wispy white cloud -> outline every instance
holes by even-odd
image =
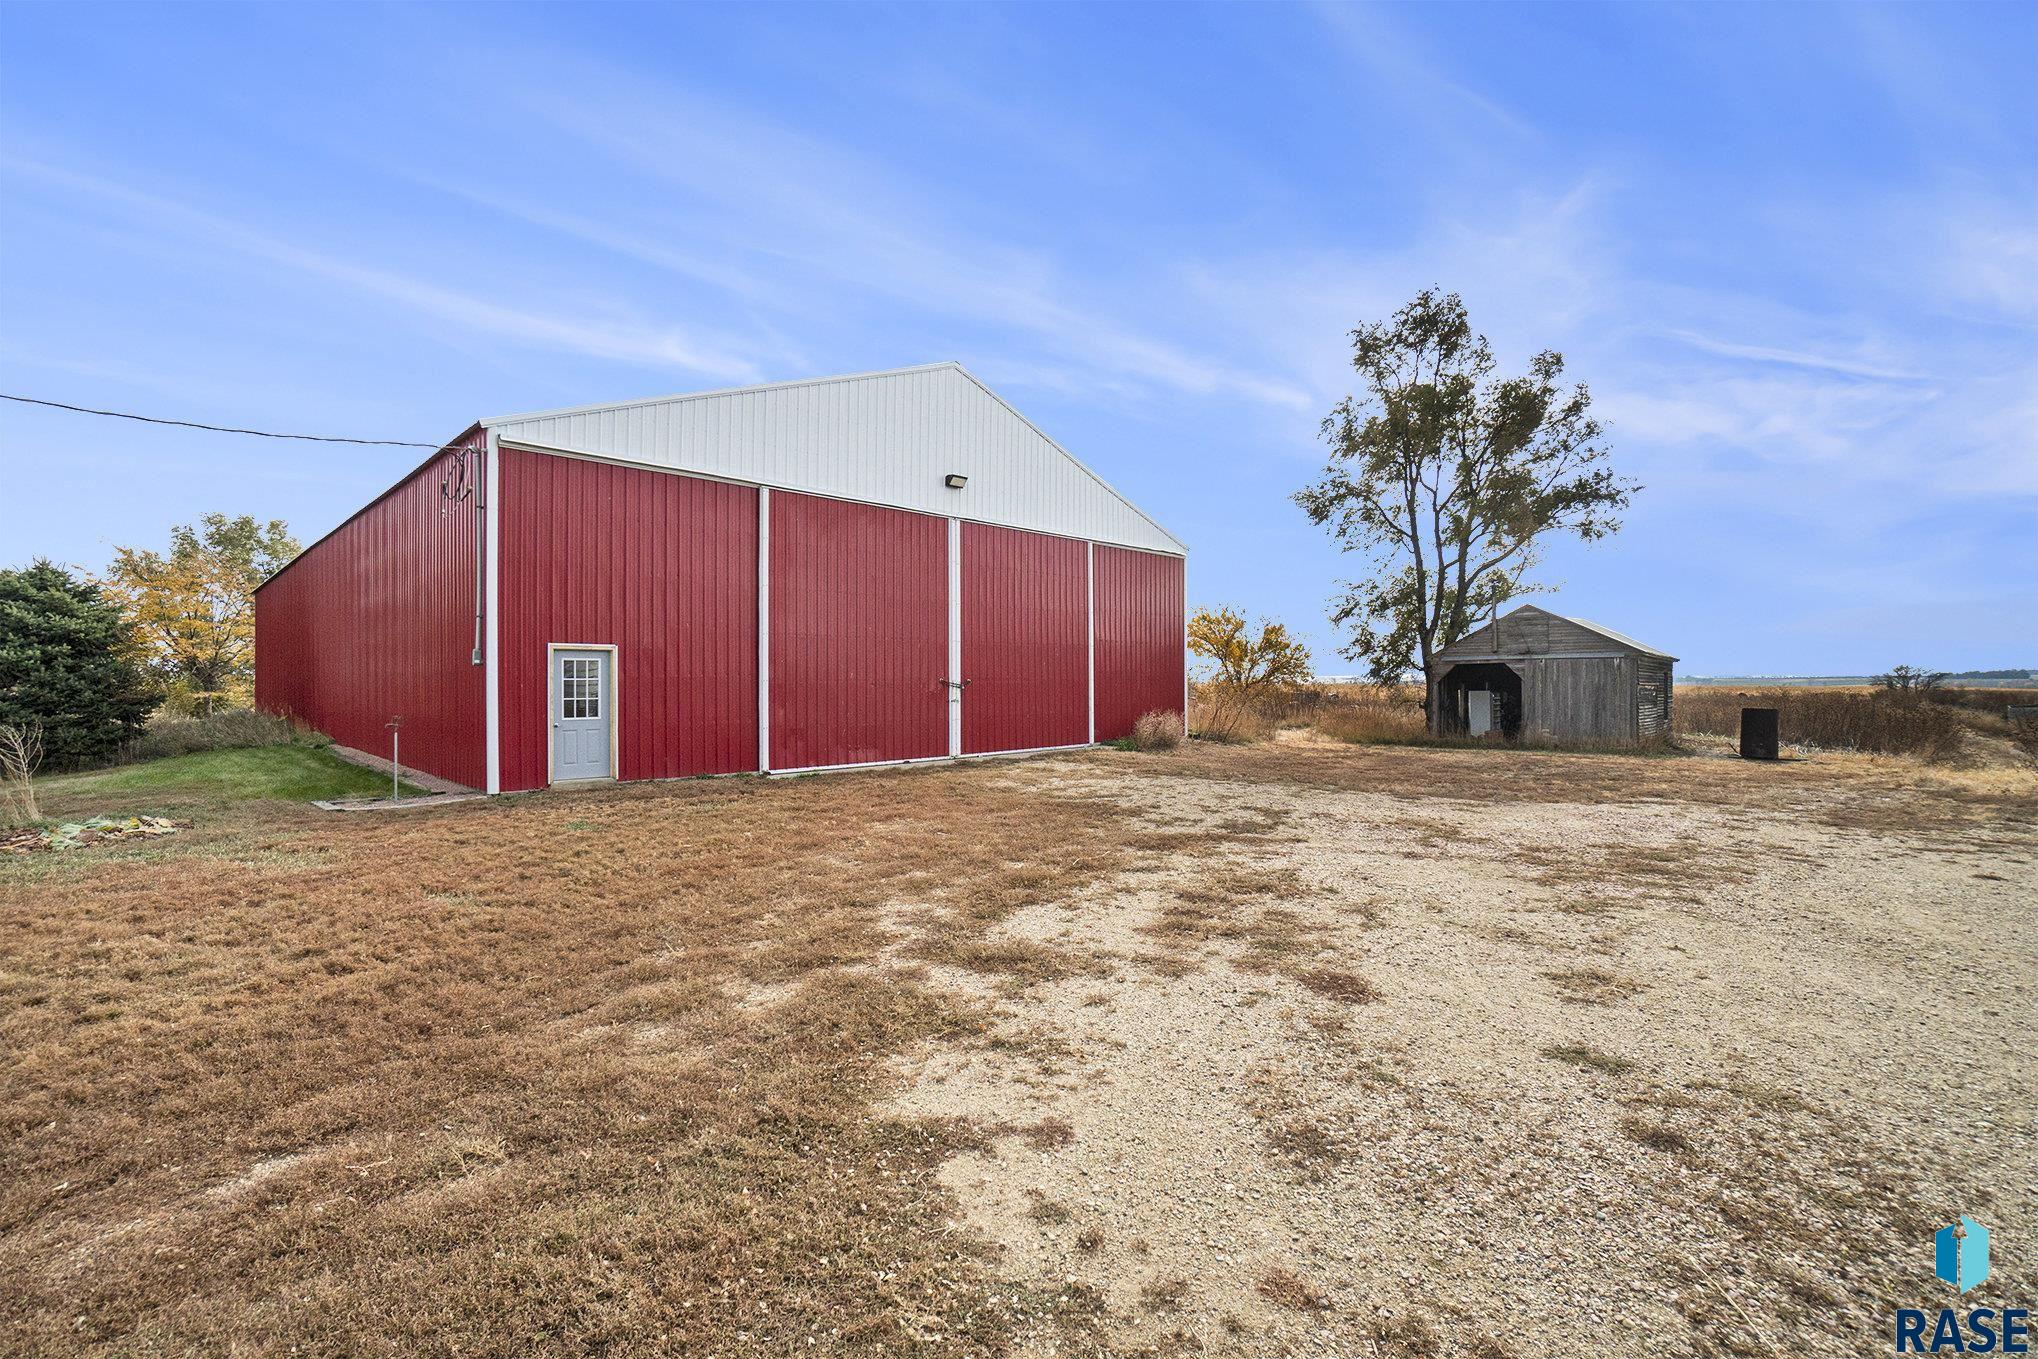
[[[683,238],[673,231],[654,233],[621,229],[611,220],[563,210],[536,196],[516,196],[483,190],[442,179],[429,181],[434,187],[494,211],[563,236],[650,265],[684,279],[704,283],[730,293],[787,302],[791,295],[781,281],[702,252],[685,250],[674,242]]]
[[[1920,19],[1931,11],[1895,6],[1862,5],[1834,9],[1824,27],[1852,73],[1871,82],[1902,116],[1902,123],[1919,144],[1944,157],[1949,143],[1958,143],[1963,151],[1985,150],[1992,158],[2013,154],[2028,143],[2028,129],[2002,117],[2007,106],[1993,72],[1971,52],[1962,53],[1945,40],[1944,26]]]
[[[1521,195],[1478,218],[1441,218],[1421,237],[1396,250],[1272,255],[1245,263],[1206,264],[1195,279],[1198,299],[1300,376],[1322,408],[1353,387],[1342,336],[1354,323],[1384,317],[1424,286],[1440,284],[1464,293],[1475,323],[1492,335],[1504,366],[1518,367],[1538,348],[1564,351],[1572,376],[1589,381],[1622,468],[1650,485],[1650,494],[1703,522],[1707,506],[1739,503],[1845,534],[1876,532],[1939,508],[2038,494],[2038,358],[1992,334],[1955,325],[1919,336],[1905,322],[1911,302],[1860,289],[1841,314],[1725,287],[1665,280],[1631,257],[1620,232],[1624,185],[1589,175],[1557,195]],[[1320,458],[1313,430],[1297,424],[1284,444],[1300,460]],[[2021,301],[2012,286],[1987,279],[1974,285],[2007,308]],[[1990,259],[2014,259],[2021,237],[1988,247]],[[1915,265],[1921,281],[1955,266],[1926,258]]]
[[[1383,8],[1320,0],[1312,9],[1344,54],[1365,72],[1368,91],[1388,95],[1417,118],[1432,121],[1456,113],[1480,135],[1499,131],[1520,139],[1534,139],[1541,135],[1531,122],[1499,101],[1458,80]]]
[[[2038,199],[2017,204],[2009,213],[1992,205],[1966,204],[1947,226],[1942,265],[1935,281],[1952,297],[1984,307],[1994,315],[2030,330],[2038,331],[2038,224]]]
[[[991,330],[1001,352],[1023,335],[1035,353],[1011,355],[1014,368],[1047,360],[1087,365],[1099,373],[1100,385],[1129,381],[1191,394],[1231,396],[1291,409],[1310,404],[1312,394],[1277,372],[1122,322],[1098,298],[1106,289],[1073,275],[1067,262],[958,223],[966,214],[952,197],[868,156],[674,90],[644,87],[605,68],[572,83],[571,97],[549,89],[515,94],[524,112],[576,137],[619,165],[677,191],[691,236],[716,241],[714,266],[644,247],[645,231],[606,223],[597,230],[553,212],[504,207],[526,220],[624,250],[641,260],[716,282],[750,303],[792,306],[789,297],[866,297],[892,308],[964,321]]]
[[[748,380],[759,376],[758,363],[724,342],[676,327],[583,315],[559,314],[461,291],[414,276],[361,263],[305,246],[163,195],[147,192],[92,175],[18,157],[0,163],[5,172],[83,195],[145,217],[153,231],[170,225],[204,248],[229,250],[382,299],[412,313],[512,342],[569,351],[591,357],[692,372],[720,380]]]
[[[1818,370],[1856,377],[1901,382],[1928,381],[1929,375],[1915,371],[1844,357],[1766,345],[1740,343],[1713,338],[1690,330],[1670,330],[1663,333],[1666,337],[1711,354],[1763,363]]]
[[[1603,331],[1617,314],[1618,253],[1601,220],[1608,185],[1588,175],[1554,193],[1495,195],[1483,216],[1449,214],[1439,217],[1419,237],[1379,250],[1287,250],[1231,260],[1201,260],[1183,270],[1183,287],[1203,311],[1203,325],[1245,337],[1310,393],[1310,408],[1319,412],[1352,389],[1347,333],[1360,323],[1383,319],[1427,286],[1460,292],[1476,325],[1491,336],[1505,360],[1518,364],[1541,347],[1574,348],[1572,341]],[[1305,439],[1314,437],[1314,422],[1296,429]]]

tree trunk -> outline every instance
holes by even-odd
[[[1439,688],[1431,678],[1426,681],[1425,707],[1426,709],[1428,730],[1432,735],[1441,734],[1441,718],[1438,708]]]

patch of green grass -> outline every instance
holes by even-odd
[[[349,763],[322,749],[301,745],[280,745],[208,751],[40,780],[37,788],[51,811],[61,810],[64,815],[143,811],[160,805],[267,800],[303,802],[321,799],[386,796],[390,789],[389,777]],[[423,791],[406,784],[404,795],[417,796]]]

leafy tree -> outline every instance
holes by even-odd
[[[1238,611],[1227,608],[1197,610],[1188,623],[1188,644],[1190,651],[1213,662],[1218,682],[1247,695],[1264,689],[1307,682],[1314,672],[1307,646],[1291,637],[1284,625],[1262,619],[1256,636]]]
[[[281,519],[262,525],[250,516],[229,517],[214,512],[203,517],[198,526],[174,525],[167,557],[150,550],[118,548],[108,576],[109,591],[127,612],[150,664],[176,687],[187,691],[201,712],[208,714],[221,702],[251,702],[254,640],[253,591],[264,579],[292,559],[301,550]]]
[[[1188,623],[1188,649],[1212,663],[1217,674],[1198,690],[1200,733],[1218,739],[1255,739],[1265,726],[1266,711],[1263,701],[1270,693],[1310,680],[1314,669],[1307,649],[1280,624],[1260,619],[1257,634],[1240,613],[1229,608],[1197,609]]]
[[[1365,391],[1338,404],[1321,424],[1331,452],[1322,478],[1293,497],[1315,524],[1326,526],[1343,550],[1365,557],[1368,576],[1347,584],[1330,617],[1352,633],[1341,654],[1368,665],[1373,679],[1386,684],[1420,668],[1427,683],[1432,657],[1508,599],[1536,588],[1524,583],[1548,534],[1568,532],[1588,541],[1613,533],[1636,485],[1613,476],[1584,384],[1562,388],[1563,358],[1552,350],[1535,355],[1525,376],[1501,377],[1486,338],[1473,333],[1460,296],[1425,290],[1387,321],[1352,331],[1353,361]]]
[[[43,730],[46,761],[51,768],[71,768],[109,760],[141,727],[157,698],[137,654],[132,633],[119,610],[96,585],[40,558],[25,569],[0,571],[0,726]]]

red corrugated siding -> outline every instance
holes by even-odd
[[[947,523],[939,517],[776,491],[770,497],[771,766],[782,769],[942,756],[947,751]]]
[[[1096,648],[1096,739],[1108,742],[1128,735],[1137,717],[1149,711],[1183,712],[1185,669],[1185,578],[1182,558],[1099,545],[1094,548]]]
[[[756,681],[757,490],[698,478],[509,449],[502,452],[499,512],[501,783],[505,791],[545,786],[549,725],[548,644],[614,644],[616,657],[618,778],[647,779],[756,770]]]
[[[483,667],[473,665],[475,586],[475,501],[448,511],[439,486],[453,458],[442,453],[308,550],[255,594],[256,702],[263,710],[289,714],[348,746],[387,756],[390,746],[389,719],[401,715],[401,757],[406,765],[474,788],[485,781]],[[460,442],[479,444],[478,431]]]
[[[1080,744],[1088,741],[1087,545],[1082,541],[967,522],[962,527],[962,676],[969,682],[963,696],[963,748],[968,754]]]

